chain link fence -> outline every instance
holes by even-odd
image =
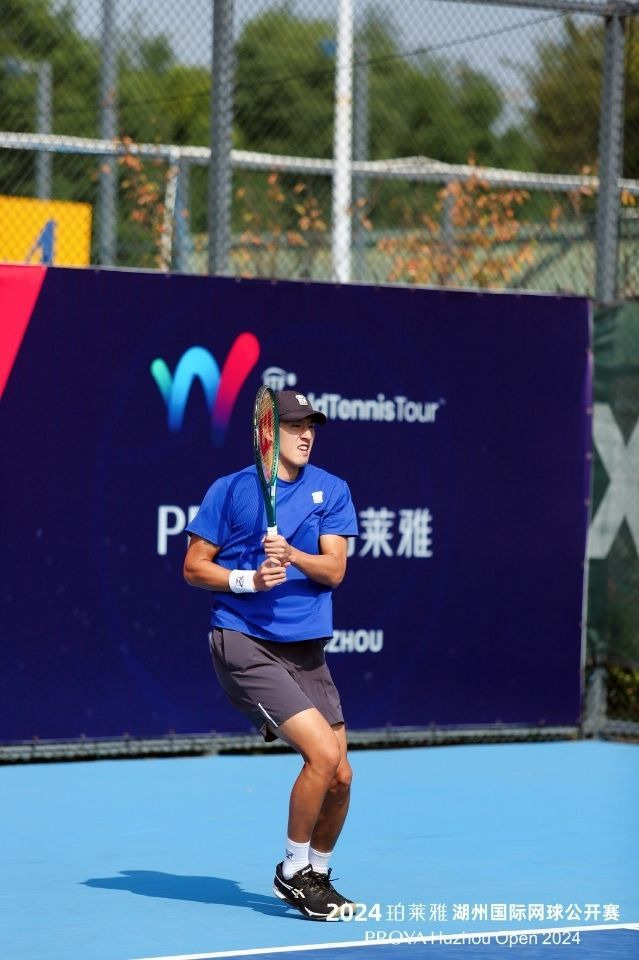
[[[595,317],[595,378],[593,519],[589,539],[589,584],[586,664],[588,688],[585,728],[591,732],[639,737],[639,355],[639,304],[628,302],[620,306],[599,310]]]
[[[396,282],[577,293],[608,304],[639,296],[639,3],[605,4],[596,0],[510,0],[510,4],[430,0],[288,0],[190,0],[188,11],[167,0],[5,0],[0,35],[0,260],[226,273],[247,276]],[[589,684],[587,723],[592,731],[639,721],[639,573],[636,524],[639,316],[633,304],[600,313],[596,323],[595,489],[593,523],[610,493],[624,517],[602,555],[591,555],[588,646]]]
[[[264,0],[192,0],[187,14],[164,0],[79,0],[73,7],[56,0],[8,0],[0,38],[0,253],[3,260],[109,265],[262,276],[397,282],[564,291],[601,297],[606,258],[613,257],[613,296],[634,296],[638,293],[639,99],[639,38],[636,10],[625,4],[621,19],[597,2],[513,1],[510,6],[422,0],[395,4],[362,0],[295,0],[286,4]],[[606,204],[599,192],[598,172],[606,173]],[[611,20],[621,28],[608,44]]]

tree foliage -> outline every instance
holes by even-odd
[[[531,106],[507,126],[504,93],[491,76],[463,61],[452,62],[421,53],[407,53],[392,19],[373,9],[356,36],[356,132],[363,145],[359,156],[376,159],[421,155],[448,162],[501,166],[562,172],[596,170],[603,49],[603,24],[565,18],[562,36],[539,44],[534,65],[522,69]],[[331,157],[333,150],[335,22],[319,17],[301,18],[286,4],[269,8],[245,23],[237,40],[233,142],[236,147],[286,154]],[[53,68],[53,132],[97,137],[100,127],[100,43],[77,30],[73,7],[49,0],[5,0],[0,28],[0,129],[34,131],[36,123],[37,65],[46,59]],[[210,78],[208,68],[178,62],[168,35],[150,33],[141,19],[118,38],[117,133],[124,143],[147,142],[208,145],[210,135]],[[253,232],[253,251],[263,262],[272,251],[254,241],[259,231],[302,237],[297,246],[309,262],[321,245],[321,230],[303,230],[307,203],[318,225],[327,221],[328,180],[304,181],[307,192],[295,195],[296,177],[282,177],[265,193],[249,178],[234,196],[234,230]],[[119,165],[121,195],[119,232],[123,245],[144,242],[144,230],[159,237],[162,217],[150,214],[152,198],[161,206],[166,180],[166,165],[135,167],[129,154]],[[355,191],[357,217],[374,219],[376,229],[400,228],[408,203],[419,216],[416,185],[399,181],[359,181]],[[625,176],[639,176],[639,26],[630,18],[627,22]],[[54,196],[96,202],[100,163],[95,157],[57,156],[54,162]],[[34,154],[4,150],[0,167],[0,193],[29,195],[34,193]],[[191,173],[190,222],[192,233],[206,228],[206,170],[194,167]],[[437,186],[424,186],[431,208],[437,201]],[[282,190],[287,202],[275,202]]]
[[[535,159],[539,170],[557,172],[577,172],[587,165],[596,169],[598,155],[600,106],[603,71],[604,28],[602,20],[584,25],[567,16],[564,23],[563,36],[558,40],[546,41],[539,45],[535,64],[527,71],[528,85],[533,104],[529,112],[531,128],[536,140]],[[624,174],[629,177],[639,177],[639,30],[634,19],[627,20],[625,69],[625,93]]]
[[[332,148],[333,90],[334,61],[331,55],[335,27],[330,22],[321,20],[301,20],[285,9],[271,9],[261,16],[247,23],[236,46],[237,78],[235,97],[236,142],[238,147],[277,153],[290,153],[294,143],[295,153],[316,156],[329,156]]]
[[[453,71],[450,66],[426,56],[404,57],[391,20],[372,13],[357,39],[358,78],[366,84],[366,115],[360,118],[366,130],[367,155],[376,158],[420,154],[463,163],[471,153],[480,164],[507,163],[523,154],[522,140],[515,129],[497,132],[504,105],[500,89],[484,74],[462,63]],[[284,154],[331,156],[333,146],[335,47],[334,23],[328,20],[299,18],[287,6],[271,8],[245,24],[236,46],[236,71],[234,145]],[[149,35],[139,21],[119,39],[117,107],[118,134],[133,140],[182,144],[208,144],[210,121],[210,82],[207,68],[177,63],[167,35]],[[100,125],[100,48],[98,40],[81,35],[75,25],[72,6],[56,7],[51,0],[6,0],[0,38],[0,56],[51,61],[54,73],[54,132],[97,137]],[[35,76],[13,74],[0,66],[0,127],[25,132],[35,128]]]
[[[504,107],[502,94],[490,77],[462,63],[453,71],[444,63],[423,55],[413,58],[403,56],[393,25],[388,19],[373,13],[356,40],[355,83],[366,84],[366,116],[356,115],[361,101],[355,91],[355,124],[365,124],[369,157],[377,159],[420,154],[451,162],[465,162],[470,154],[483,164],[506,163],[523,154],[522,141],[513,130],[495,131]],[[270,152],[329,157],[333,148],[335,45],[334,23],[322,20],[300,20],[286,7],[270,10],[246,25],[237,45],[237,84],[235,100],[236,141],[238,146]]]
[[[73,12],[69,5],[55,11],[50,0],[4,0],[0,33],[0,108],[3,117],[2,128],[18,131],[31,131],[35,129],[36,92],[36,75],[26,64],[36,65],[47,60],[53,68],[53,107],[54,131],[95,137],[98,128],[97,105],[99,82],[99,47],[95,42],[82,36],[74,27]],[[21,60],[24,66],[20,67],[16,62]]]
[[[376,246],[391,260],[390,282],[471,285],[484,288],[504,286],[533,261],[533,246],[529,239],[520,239],[521,224],[516,213],[529,197],[525,191],[513,189],[500,190],[493,188],[477,174],[473,173],[467,180],[451,182],[438,191],[436,202],[431,211],[416,211],[411,205],[405,208],[405,228],[381,239]]]

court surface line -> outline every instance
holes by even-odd
[[[185,954],[139,958],[135,960],[222,960],[226,958],[275,954],[283,954],[299,951],[312,951],[381,945],[420,944],[435,943],[462,937],[471,942],[471,938],[493,938],[511,936],[519,937],[534,934],[540,935],[556,933],[576,933],[592,931],[639,930],[639,922],[587,925],[564,927],[536,928],[521,930],[509,930],[485,932],[475,931],[455,932],[413,936],[389,937],[381,939],[362,939],[354,941],[336,941],[328,943],[258,948],[191,954]]]

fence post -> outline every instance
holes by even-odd
[[[607,715],[606,674],[606,669],[602,666],[596,666],[592,673],[585,694],[584,713],[582,725],[583,733],[587,736],[598,736],[604,732]]]
[[[50,61],[42,61],[37,67],[37,95],[36,118],[36,132],[50,134],[52,130],[52,112],[53,76],[52,65]],[[48,199],[52,198],[52,154],[44,149],[36,154],[36,194],[38,198]]]
[[[231,162],[231,139],[233,112],[234,61],[233,40],[234,0],[213,0],[213,35],[211,81],[212,85],[211,104],[211,153],[209,170],[208,227],[208,274],[217,275],[228,273],[231,234],[232,177]]]
[[[190,212],[190,162],[185,158],[181,156],[178,165],[178,173],[176,207],[175,236],[176,241],[175,260],[175,267],[176,271],[183,273],[192,271],[189,254],[191,253],[190,240],[191,235]]]
[[[115,140],[117,132],[117,54],[115,30],[115,0],[102,0],[102,50],[100,88],[100,137],[104,140]],[[99,200],[99,262],[103,265],[115,265],[117,258],[116,238],[117,234],[117,158],[111,154],[100,157]]]
[[[355,160],[367,160],[369,152],[369,91],[368,45],[365,39],[360,39],[355,48],[354,95],[353,126],[353,156]],[[361,174],[353,177],[353,197],[354,211],[353,234],[353,248],[355,256],[355,279],[366,280],[366,254],[367,232],[362,222],[364,215],[363,201],[367,200],[368,180]]]
[[[616,12],[605,18],[604,58],[599,128],[599,189],[596,216],[596,272],[595,295],[598,303],[609,304],[615,301],[617,292],[617,274],[620,216],[620,195],[618,181],[622,174],[623,158],[624,84],[624,37],[625,19]]]
[[[332,267],[333,279],[347,283],[351,277],[351,221],[352,169],[353,55],[353,13],[352,0],[340,0],[339,5],[335,88],[334,143],[334,165],[332,189]]]

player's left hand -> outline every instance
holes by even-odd
[[[288,566],[292,563],[293,550],[284,537],[279,535],[268,535],[264,538],[263,543],[265,553],[268,559],[275,560],[283,566]]]

